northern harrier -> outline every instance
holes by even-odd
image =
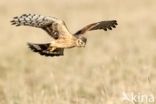
[[[22,14],[24,15],[14,17],[12,21],[11,20],[12,25],[21,26],[30,26],[40,28],[44,30],[52,37],[52,41],[49,43],[40,44],[28,43],[28,45],[32,51],[37,52],[41,55],[50,56],[62,56],[64,53],[64,49],[68,48],[79,47],[85,47],[87,40],[87,38],[83,35],[88,31],[102,29],[106,31],[108,30],[112,30],[112,28],[115,28],[117,24],[117,21],[115,20],[106,21],[102,21],[90,24],[81,29],[75,33],[73,34],[70,33],[67,28],[65,22],[59,19],[54,17],[50,17],[33,14]]]

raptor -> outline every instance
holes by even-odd
[[[87,31],[98,30],[103,30],[107,31],[108,30],[112,30],[112,28],[115,28],[117,24],[117,21],[115,20],[102,21],[93,23],[86,26],[79,30],[75,33],[74,34],[70,33],[64,21],[54,17],[38,15],[36,14],[22,14],[24,15],[14,17],[11,21],[12,25],[19,26],[30,26],[40,28],[47,32],[52,38],[51,42],[45,43],[29,43],[28,41],[28,45],[31,50],[40,54],[41,55],[54,57],[52,56],[60,56],[64,55],[64,49],[76,47],[85,47],[87,40],[87,39],[84,35]]]

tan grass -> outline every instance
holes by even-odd
[[[156,0],[76,0],[50,0],[11,0],[13,1],[5,0],[1,0],[0,3],[0,104],[121,104],[130,103],[121,101],[122,91],[131,92],[139,92],[145,94],[151,94],[156,95],[156,20],[155,16],[156,6]],[[109,32],[97,31],[88,33],[88,40],[87,47],[80,49],[76,48],[65,51],[65,56],[61,57],[44,57],[34,53],[29,50],[26,45],[26,41],[39,42],[51,41],[49,37],[44,31],[38,29],[26,27],[20,27],[18,28],[11,26],[9,22],[13,16],[20,15],[24,13],[35,13],[50,16],[58,17],[64,20],[71,31],[74,32],[89,23],[96,22],[100,20],[117,19],[119,24],[117,28]]]

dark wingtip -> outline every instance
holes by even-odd
[[[107,29],[112,30],[112,28],[110,27]]]
[[[11,22],[11,25],[19,26],[19,24],[18,24],[13,20],[9,22]]]
[[[14,19],[10,21],[11,23],[11,25],[17,25],[16,21],[14,20],[16,19]],[[14,16],[14,18],[15,18],[15,17]]]
[[[115,24],[116,25],[118,25],[117,21]]]
[[[32,44],[28,42],[27,44],[29,48],[33,51],[37,52],[37,51],[33,44]]]
[[[27,16],[27,14],[23,14],[22,16]]]
[[[102,29],[105,31],[107,31],[107,28]]]
[[[15,23],[16,25],[15,20],[11,20],[10,23],[11,21],[11,25],[15,25]]]
[[[16,21],[12,20],[9,22],[13,23]]]
[[[116,28],[116,26],[114,25],[111,27]]]
[[[13,19],[18,19],[18,16],[14,16],[16,17],[13,17]]]
[[[15,22],[11,22],[11,25],[15,25],[16,23]]]
[[[114,24],[117,25],[118,25],[117,20],[114,20]]]
[[[112,20],[112,26],[107,29],[112,30],[112,28],[116,28],[117,24],[118,26],[117,20]]]

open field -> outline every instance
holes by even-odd
[[[4,0],[0,0],[0,104],[133,104],[131,102],[122,101],[122,92],[130,93],[134,93],[139,96],[143,94],[156,96],[156,0],[76,0],[61,0],[63,1],[55,0]],[[73,33],[77,30],[90,23],[104,20],[117,19],[119,24],[115,30],[106,32],[100,31],[87,32],[88,42],[86,48],[77,48],[65,50],[65,55],[62,57],[44,57],[32,52],[27,47],[26,42],[45,42],[50,41],[50,37],[43,31],[39,29],[28,27],[15,27],[10,25],[10,21],[12,17],[25,13],[33,13],[57,17],[63,19],[66,23],[69,29]],[[139,102],[135,102],[134,104],[156,104],[144,101],[143,103]]]

